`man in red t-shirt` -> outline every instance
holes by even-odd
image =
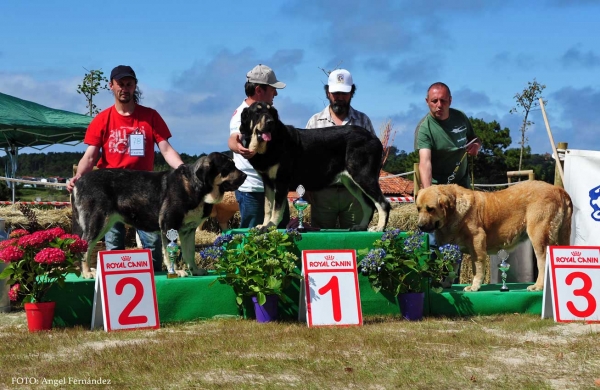
[[[97,115],[89,125],[84,140],[88,146],[82,158],[78,163],[76,175],[67,184],[67,190],[71,192],[77,180],[84,174],[92,170],[96,162],[99,169],[116,168],[152,171],[154,166],[154,147],[156,143],[165,160],[174,169],[184,163],[168,141],[171,134],[166,124],[157,111],[139,104],[141,93],[138,88],[136,74],[130,66],[119,65],[111,71],[109,86],[114,95],[115,104]],[[143,247],[152,251],[154,269],[159,272],[162,268],[162,246],[160,234],[138,230]],[[105,236],[106,250],[124,249],[125,229],[123,223],[116,223]],[[85,273],[84,278],[94,277],[92,273]]]

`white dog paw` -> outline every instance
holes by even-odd
[[[187,277],[188,275],[187,271],[183,270],[175,270],[175,273],[180,277]]]
[[[85,279],[95,279],[96,275],[96,270],[92,268],[90,271],[82,271],[81,276]]]
[[[475,292],[479,290],[480,288],[480,286],[470,285],[468,286],[466,286],[463,291],[470,292]]]
[[[528,291],[543,291],[543,286],[540,286],[536,284],[529,286],[527,288]]]

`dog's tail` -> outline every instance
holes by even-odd
[[[570,245],[571,231],[571,223],[573,211],[573,204],[571,199],[568,193],[563,190],[563,206],[562,208],[564,213],[562,223],[559,229],[558,236],[558,245],[566,246]]]
[[[81,237],[83,233],[83,229],[81,227],[79,223],[79,213],[77,205],[78,204],[77,199],[77,191],[75,187],[72,192],[71,195],[72,219],[72,233],[75,234],[79,235]]]

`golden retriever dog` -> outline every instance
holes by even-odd
[[[484,262],[488,253],[495,253],[500,249],[511,249],[528,236],[533,246],[537,260],[538,274],[537,281],[527,289],[531,291],[543,291],[546,256],[546,247],[550,245],[569,245],[573,206],[569,194],[561,188],[539,181],[527,181],[496,192],[485,192],[469,190],[454,184],[450,185],[436,185],[420,190],[417,195],[416,204],[418,212],[418,227],[425,232],[434,232],[437,244],[457,244],[463,252],[470,254],[473,263],[474,277],[471,285],[464,288],[465,291],[479,291],[484,275]]]

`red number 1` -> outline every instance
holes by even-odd
[[[565,280],[566,284],[571,285],[576,277],[583,281],[583,286],[581,289],[577,289],[573,291],[573,295],[583,297],[587,300],[588,304],[587,309],[582,311],[578,310],[575,306],[572,301],[567,301],[567,307],[570,312],[576,316],[585,318],[591,316],[596,310],[597,304],[596,300],[592,294],[589,293],[592,287],[592,281],[589,275],[582,272],[573,272],[568,275]]]
[[[319,295],[323,295],[331,290],[332,297],[333,315],[334,321],[339,322],[342,320],[341,305],[338,276],[332,276],[329,282],[318,290]]]
[[[143,297],[144,289],[142,282],[138,279],[131,277],[125,277],[117,282],[116,287],[116,294],[120,296],[123,292],[125,286],[129,284],[134,286],[135,290],[135,294],[133,298],[126,306],[118,318],[119,324],[126,325],[145,324],[148,320],[147,316],[131,316],[132,312],[141,301]]]

